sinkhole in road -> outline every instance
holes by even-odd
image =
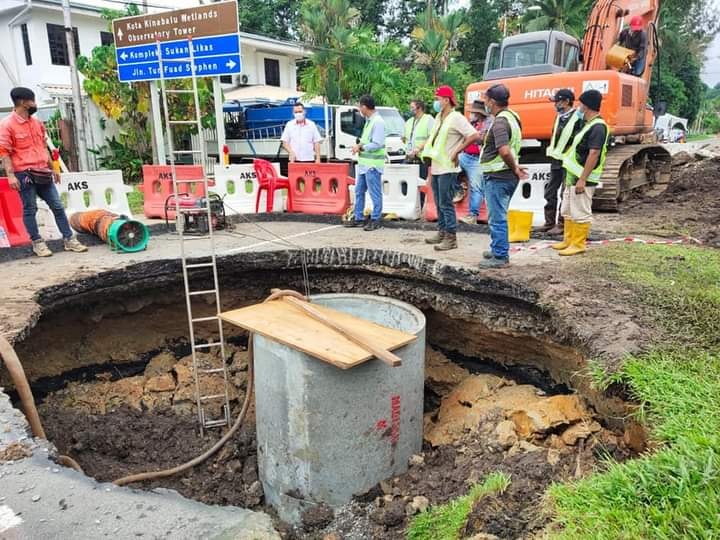
[[[355,292],[395,297],[419,307],[427,316],[427,334],[423,452],[411,458],[407,472],[383,482],[339,508],[316,507],[304,514],[302,525],[293,528],[278,521],[279,530],[287,537],[310,538],[333,532],[344,538],[402,538],[411,517],[427,506],[443,503],[465,493],[489,473],[500,471],[510,475],[510,487],[489,504],[472,509],[463,534],[484,533],[514,538],[535,532],[546,524],[542,497],[550,482],[578,478],[598,468],[603,458],[625,460],[642,450],[642,445],[619,419],[627,410],[621,393],[601,394],[581,375],[587,359],[553,331],[552,317],[526,299],[447,286],[416,276],[387,274],[362,268],[349,271],[314,269],[313,292]],[[77,282],[44,298],[45,308],[39,322],[16,347],[28,374],[48,436],[61,453],[76,458],[88,476],[108,482],[128,474],[169,468],[199,455],[222,435],[219,430],[209,430],[202,439],[198,432],[194,386],[183,299],[177,278],[161,279],[152,264],[131,283],[105,275],[79,291]],[[253,408],[242,428],[214,457],[184,474],[133,486],[144,489],[166,488],[202,502],[271,511],[266,505],[258,475]],[[297,273],[254,270],[237,271],[223,288],[223,304],[230,309],[260,301],[274,287],[302,289]],[[237,414],[247,387],[247,335],[231,327],[227,333],[227,363],[232,413]],[[213,330],[200,331],[200,340],[212,340]],[[209,376],[208,384],[222,386],[221,376]]]

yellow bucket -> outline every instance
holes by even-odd
[[[533,213],[524,211],[513,210],[509,210],[507,215],[509,234],[509,242],[526,242],[530,240],[530,236],[533,218]]]
[[[635,53],[633,50],[625,48],[616,44],[611,47],[606,57],[606,63],[608,68],[615,69],[619,71],[624,71],[630,61],[630,59]]]

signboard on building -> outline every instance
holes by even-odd
[[[113,21],[113,32],[115,41],[119,80],[125,82],[160,80],[160,64],[162,59],[164,78],[169,79],[190,77],[192,73],[190,50],[191,45],[196,75],[210,77],[241,72],[240,43],[238,24],[237,2],[233,0],[180,10],[122,18]]]

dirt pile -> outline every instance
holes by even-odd
[[[512,477],[510,487],[500,496],[483,499],[473,511],[464,529],[468,536],[484,532],[503,538],[516,538],[539,531],[545,524],[540,502],[549,483],[582,476],[597,467],[600,456],[628,457],[624,439],[609,432],[594,421],[592,413],[576,395],[545,395],[540,389],[495,375],[474,374],[437,351],[427,349],[425,441],[422,453],[411,457],[407,474],[386,480],[341,508],[316,507],[303,516],[303,525],[296,530],[280,524],[285,538],[402,539],[413,515],[465,494],[491,472],[504,471]],[[114,380],[111,371],[86,384],[73,383],[49,396],[39,409],[48,434],[61,453],[74,457],[89,475],[101,481],[111,481],[128,474],[171,467],[198,456],[222,435],[214,429],[199,438],[190,359],[163,353],[152,358],[141,375]],[[181,476],[170,477],[135,487],[173,489],[187,497],[211,504],[225,504],[264,509],[264,495],[258,476],[254,413],[238,433],[216,456]],[[232,362],[229,367],[235,415],[245,392],[247,381],[247,353],[239,348],[232,348]]]
[[[628,203],[628,208],[622,211],[623,221],[641,219],[648,232],[654,232],[665,235],[674,234],[688,234],[713,247],[720,247],[720,156],[696,161],[692,160],[682,163],[684,160],[677,161],[672,171],[671,181],[666,191],[655,197],[646,196]]]
[[[483,498],[475,505],[464,529],[464,538],[477,535],[481,538],[521,538],[541,530],[546,522],[541,506],[542,497],[550,483],[583,476],[597,467],[599,458],[607,456],[622,460],[630,455],[622,438],[601,427],[580,398],[575,395],[546,395],[535,386],[521,385],[497,375],[474,374],[451,362],[437,351],[428,350],[426,357],[426,394],[437,394],[440,405],[425,414],[425,442],[423,454],[411,457],[407,474],[382,482],[372,490],[352,503],[336,511],[334,521],[323,529],[308,527],[287,537],[310,538],[344,538],[402,539],[412,517],[423,510],[465,494],[490,473],[501,471],[511,475],[511,485],[502,495]]]

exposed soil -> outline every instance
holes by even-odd
[[[422,454],[411,457],[408,473],[382,482],[372,490],[338,510],[320,506],[304,513],[302,526],[294,528],[278,523],[284,538],[298,538],[384,539],[403,538],[410,519],[419,511],[462,495],[491,472],[504,471],[512,477],[509,489],[501,495],[479,501],[465,527],[467,536],[483,531],[504,538],[521,538],[545,527],[541,500],[549,483],[583,475],[595,468],[601,455],[624,460],[629,454],[621,438],[601,427],[583,401],[563,387],[549,386],[550,396],[535,386],[517,383],[491,368],[474,374],[436,350],[427,349],[425,441]],[[215,429],[199,438],[187,357],[177,358],[168,351],[154,356],[139,375],[118,378],[110,371],[95,373],[95,380],[75,382],[48,394],[39,409],[49,437],[61,452],[75,458],[89,475],[101,481],[111,481],[128,474],[171,467],[199,455],[221,436]],[[258,479],[254,418],[252,411],[245,426],[216,456],[184,475],[143,483],[143,489],[168,488],[202,502],[265,510],[262,487]],[[230,395],[235,409],[245,396],[247,357],[241,347],[231,346],[233,357],[228,369],[234,386]],[[463,359],[468,365],[480,366],[477,361]]]
[[[712,247],[720,247],[720,156],[696,161],[692,160],[685,163],[683,158],[673,167],[671,181],[666,191],[657,196],[639,196],[625,204],[619,216],[604,216],[599,219],[603,226],[620,232],[654,234],[661,236],[672,236],[689,235]]]

